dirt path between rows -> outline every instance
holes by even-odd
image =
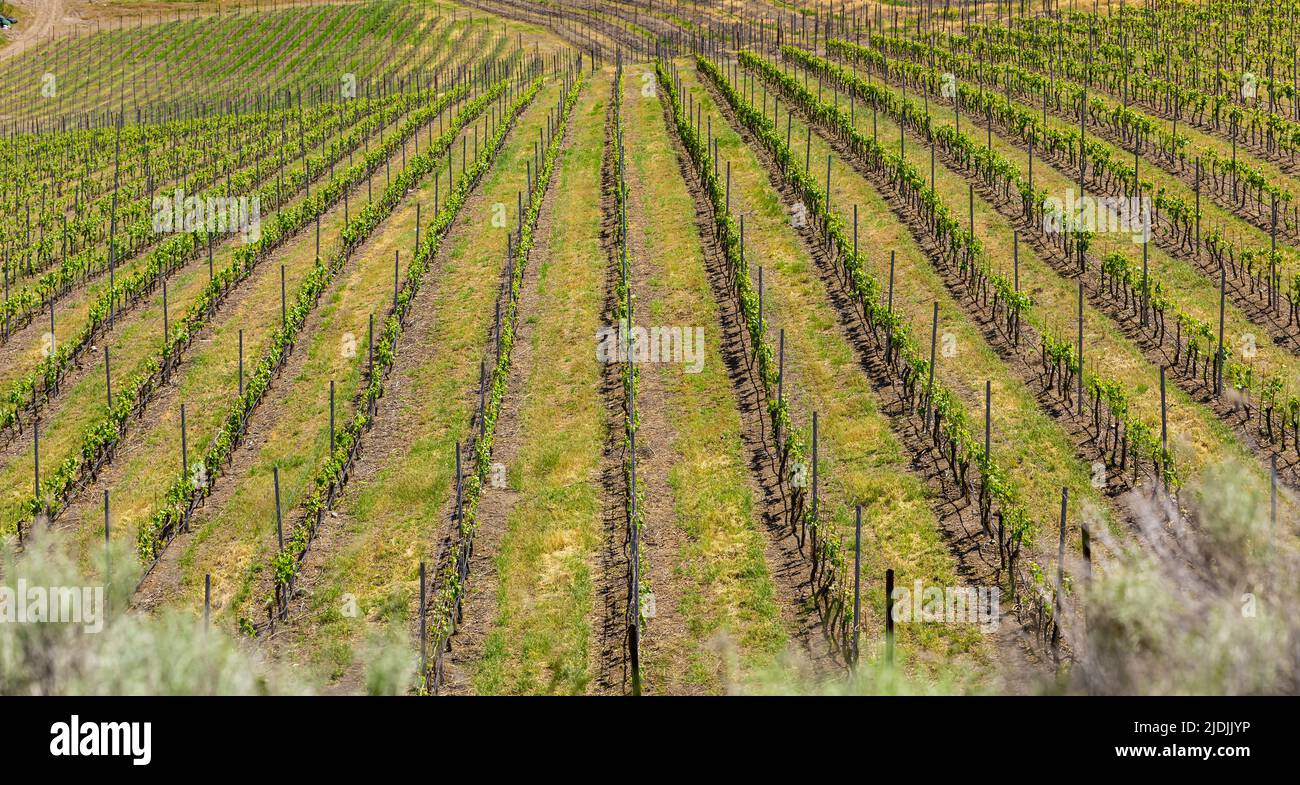
[[[635,390],[636,421],[636,483],[645,491],[641,499],[641,551],[644,574],[642,579],[654,596],[655,616],[644,621],[641,644],[642,690],[650,694],[703,694],[701,686],[689,683],[690,658],[694,654],[689,625],[684,617],[682,579],[675,568],[690,539],[677,518],[674,506],[675,494],[669,480],[677,454],[673,447],[678,435],[668,416],[679,404],[669,392],[667,374],[681,372],[681,368],[668,363],[641,363]],[[633,323],[648,328],[657,304],[667,304],[674,294],[655,283],[661,277],[663,262],[648,250],[645,232],[631,229],[650,226],[646,183],[635,176],[627,184],[628,263],[633,301]],[[627,146],[637,147],[637,129],[631,127]]]
[[[10,0],[17,9],[14,14],[19,23],[8,32],[9,43],[0,50],[0,61],[14,57],[50,38],[52,34],[68,29],[81,21],[79,17],[65,15],[64,0]]]

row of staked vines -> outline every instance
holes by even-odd
[[[288,237],[312,221],[375,171],[410,137],[436,118],[443,108],[461,100],[466,103],[434,146],[410,160],[407,168],[391,181],[379,197],[350,217],[342,230],[343,246],[331,258],[317,259],[305,277],[282,325],[272,334],[269,346],[246,381],[243,392],[226,413],[201,463],[209,483],[197,484],[189,475],[178,477],[166,490],[162,505],[138,531],[137,552],[146,565],[154,561],[171,538],[187,525],[195,509],[209,493],[247,430],[250,416],[269,390],[272,381],[291,353],[294,340],[321,296],[354,251],[395,207],[407,189],[432,168],[440,152],[449,146],[456,130],[480,115],[504,86],[499,83],[470,101],[471,87],[464,84],[455,87],[437,104],[411,115],[398,133],[295,207],[277,215],[259,242],[239,249],[231,266],[213,281],[222,293],[230,290],[236,282],[245,279],[257,262]],[[193,328],[185,336],[197,334]]]
[[[47,303],[80,283],[130,259],[163,237],[153,227],[155,187],[151,181],[134,187],[120,186],[104,197],[103,209],[73,219],[71,226],[43,228],[37,242],[49,246],[48,264],[35,261],[32,252],[20,257],[9,253],[4,282],[11,290],[22,273],[39,277],[16,291],[8,291],[1,315],[7,318],[7,330],[20,326]],[[280,113],[278,128],[267,127],[238,149],[242,152],[237,161],[227,157],[211,161],[188,176],[183,193],[205,188],[199,197],[224,196],[249,192],[256,183],[274,180],[275,187],[262,189],[263,204],[277,204],[288,199],[301,183],[333,163],[307,155],[307,150],[321,145],[338,129],[356,127],[364,131],[359,141],[366,141],[384,125],[373,122],[374,113],[404,114],[432,99],[435,89],[397,93],[390,97],[361,99],[323,117],[300,109],[294,113],[296,136],[288,127],[289,113]],[[301,159],[302,172],[286,165],[291,157]],[[110,167],[116,172],[124,167],[118,159]],[[252,163],[245,164],[244,157],[249,152]],[[64,214],[60,211],[55,218],[63,222]],[[268,166],[265,160],[271,159],[277,164]]]
[[[1205,67],[1206,52],[1186,60],[1161,55],[1150,68],[1142,67],[1138,56],[1143,47],[1128,44],[1135,34],[1159,24],[1169,25],[1191,10],[1183,6],[1174,13],[1160,13],[1158,22],[1151,18],[1125,18],[1117,35],[1126,37],[1124,45],[1105,42],[1106,18],[1074,12],[1065,20],[1019,20],[1017,29],[991,25],[971,25],[967,35],[956,40],[971,52],[990,60],[1017,60],[1091,84],[1103,84],[1112,93],[1125,93],[1129,100],[1165,114],[1182,118],[1210,131],[1235,135],[1271,156],[1293,162],[1300,145],[1300,108],[1294,102],[1295,84],[1283,85],[1268,75],[1267,64],[1251,58],[1240,40],[1234,41],[1231,50],[1215,48],[1216,68],[1205,68],[1213,77],[1214,86],[1189,84],[1192,71]],[[1256,97],[1248,100],[1240,88],[1247,72],[1256,77]],[[1087,38],[1102,39],[1091,60],[1078,57],[1080,52],[1087,51]],[[1288,118],[1277,111],[1279,98],[1291,98],[1294,117]],[[1196,30],[1193,36],[1208,44],[1214,37]],[[1214,4],[1215,13],[1232,13],[1220,4]],[[1278,57],[1277,63],[1295,57],[1293,52]],[[1269,108],[1258,105],[1265,95],[1269,95]],[[1287,40],[1278,35],[1275,43],[1282,44]]]
[[[816,230],[839,267],[838,273],[853,297],[876,350],[881,352],[893,384],[900,389],[909,414],[922,416],[924,436],[942,458],[952,478],[967,499],[973,490],[972,467],[979,472],[979,508],[981,524],[987,535],[995,539],[1007,565],[1011,591],[1016,591],[1015,573],[1022,545],[1032,545],[1036,528],[1009,473],[986,453],[982,441],[974,437],[971,420],[959,398],[950,389],[929,375],[930,361],[921,351],[912,330],[888,304],[879,280],[872,275],[852,236],[852,229],[837,212],[830,211],[823,186],[797,163],[785,135],[778,130],[772,119],[746,99],[717,64],[704,57],[697,57],[698,69],[711,81],[758,142],[767,150],[780,174],[810,212]],[[776,83],[789,88],[790,101],[801,101],[812,114],[835,114],[836,110],[824,107],[796,81],[748,52],[741,52],[741,62],[766,70]],[[922,183],[919,173],[909,171],[908,163],[870,142],[861,149],[883,164],[886,160],[900,178]],[[940,204],[935,210],[947,212]]]
[[[0,399],[0,432],[15,427],[21,432],[23,414],[35,412],[43,401],[57,393],[62,380],[100,335],[109,329],[125,308],[152,294],[166,277],[192,260],[219,238],[202,229],[179,234],[154,249],[129,274],[114,280],[98,294],[78,332],[69,339],[62,341],[28,373],[13,382]],[[363,138],[408,114],[417,107],[427,110],[433,97],[427,95],[424,101],[395,104],[363,119],[352,129],[311,160],[317,173],[330,169],[361,144]],[[277,190],[284,199],[308,182],[305,170],[291,172],[286,179],[287,188],[267,184],[255,196],[272,211],[282,206],[276,195]],[[245,171],[236,176],[221,190],[210,192],[204,196],[230,196],[254,185],[252,171]],[[33,313],[40,303],[32,303]]]
[[[793,78],[762,58],[742,52],[741,61],[776,83],[803,106],[813,106],[820,119],[876,169],[892,171],[891,181],[914,202],[965,276],[972,290],[993,293],[991,311],[996,319],[1002,305],[1000,324],[1011,340],[1018,342],[1020,320],[1033,318],[1033,304],[1010,277],[995,268],[978,238],[970,232],[914,168],[858,131],[847,113],[812,94]],[[933,128],[924,109],[880,86],[868,84],[850,72],[807,51],[788,46],[781,49],[784,57],[830,80],[898,122],[912,126],[1002,191],[1004,196],[1019,192],[1026,208],[1048,209],[1042,194],[1029,188],[1011,162],[952,127]],[[1129,411],[1129,395],[1119,382],[1084,371],[1084,387],[1093,391],[1095,438],[1115,441],[1122,449],[1107,450],[1108,464],[1122,471],[1130,468],[1136,481],[1143,460],[1149,464],[1153,474],[1171,488],[1180,483],[1173,455],[1159,439],[1157,430]],[[1079,367],[1078,351],[1071,339],[1049,333],[1044,323],[1037,326],[1041,337],[1041,363],[1047,385],[1068,404],[1072,404]],[[1157,281],[1151,285],[1163,297]],[[1029,216],[1041,221],[1042,213]]]
[[[541,85],[540,80],[535,80],[528,88],[520,92],[503,114],[504,118],[486,146],[449,192],[419,244],[394,304],[386,315],[375,348],[373,369],[359,381],[359,388],[353,395],[353,415],[336,434],[327,459],[317,470],[310,484],[301,513],[288,534],[283,547],[272,559],[269,566],[274,577],[274,595],[262,599],[269,623],[285,612],[304,559],[323,517],[342,490],[357,454],[362,437],[372,424],[379,399],[384,393],[384,381],[397,359],[397,345],[404,329],[407,313],[425,274],[474,188],[493,163],[511,127],[534,98]],[[445,154],[465,123],[454,123],[446,129],[431,154],[435,158]],[[500,82],[478,99],[487,104],[505,97],[508,83]]]
[[[613,339],[624,343],[614,350],[626,356],[619,365],[624,401],[623,473],[625,492],[625,544],[628,554],[628,592],[626,600],[627,643],[633,694],[640,694],[642,685],[640,652],[647,620],[645,604],[652,591],[648,578],[648,561],[641,548],[644,520],[645,486],[636,474],[637,458],[636,437],[640,423],[636,400],[640,371],[636,364],[637,350],[635,344],[633,292],[628,237],[626,168],[622,93],[624,72],[621,54],[617,60],[611,100],[613,149],[614,178],[613,187],[616,216],[616,262],[618,266],[613,307],[613,323],[618,326]]]
[[[1110,310],[1117,319],[1131,321],[1158,346],[1172,339],[1173,354],[1171,368],[1190,384],[1197,385],[1220,395],[1230,387],[1233,401],[1248,421],[1256,421],[1251,433],[1285,450],[1289,441],[1300,457],[1300,393],[1287,391],[1285,381],[1275,374],[1261,375],[1245,356],[1238,358],[1233,342],[1227,338],[1220,349],[1213,326],[1181,306],[1160,279],[1131,258],[1113,252],[1096,261],[1103,289],[1123,302]],[[1068,244],[1071,235],[1080,230],[1048,200],[1045,191],[1033,188],[1012,162],[950,126],[932,130],[927,113],[911,99],[901,99],[881,86],[869,84],[847,70],[812,54],[789,52],[786,56],[820,73],[923,136],[932,136],[938,147],[1006,195],[1019,195],[1022,215],[1049,242],[1059,243],[1066,258],[1078,254],[1078,246]],[[865,58],[871,51],[846,42],[834,48],[850,58]],[[1139,434],[1143,447],[1150,447],[1155,435],[1149,426]],[[1049,234],[1043,229],[1054,221],[1066,230]],[[1172,469],[1173,455],[1163,455],[1166,467]],[[938,81],[927,79],[926,84],[937,93]]]
[[[380,168],[401,142],[438,113],[439,105],[433,105],[412,114],[404,124],[404,133],[394,137],[311,196],[264,221],[260,239],[237,249],[229,266],[214,274],[196,300],[178,321],[170,324],[159,354],[147,358],[115,395],[107,416],[84,431],[79,450],[59,464],[41,481],[40,493],[24,502],[19,528],[41,514],[53,517],[60,513],[72,491],[94,478],[124,436],[131,416],[141,411],[165,380],[167,374],[205,326],[231,291],[280,245],[312,221],[353,186],[364,181],[368,174]],[[175,501],[169,491],[167,501]]]
[[[422,634],[428,636],[434,660],[422,670],[417,687],[422,694],[437,694],[442,684],[444,659],[462,616],[474,538],[478,525],[478,506],[491,469],[491,454],[496,424],[501,413],[509,378],[512,351],[516,337],[519,301],[525,267],[536,240],[537,225],[544,197],[552,177],[572,110],[586,81],[580,67],[575,71],[566,71],[561,94],[545,129],[543,150],[520,220],[517,238],[511,245],[507,303],[502,313],[497,354],[488,383],[481,431],[472,445],[472,472],[466,477],[457,476],[456,540],[432,577],[434,590],[428,609],[423,609]]]
[[[801,545],[807,544],[815,602],[823,620],[823,627],[846,661],[851,661],[854,625],[851,570],[848,559],[850,553],[835,530],[832,518],[825,518],[811,501],[806,481],[797,480],[804,475],[808,449],[793,427],[788,400],[783,396],[777,353],[768,337],[766,320],[760,309],[759,295],[745,254],[742,226],[728,208],[726,188],[718,174],[716,150],[712,150],[695,103],[683,101],[681,79],[661,60],[656,65],[662,99],[670,109],[677,133],[712,206],[715,235],[726,259],[729,281],[743,321],[760,391],[767,403],[767,418],[776,442],[776,460],[781,492],[786,501],[789,524]],[[713,64],[701,60],[702,68],[710,68]]]
[[[1096,183],[1110,194],[1148,197],[1154,209],[1154,223],[1177,253],[1194,257],[1204,247],[1214,265],[1227,265],[1234,278],[1247,280],[1252,294],[1267,292],[1270,306],[1278,292],[1288,299],[1288,327],[1300,324],[1300,264],[1275,245],[1247,247],[1230,238],[1226,227],[1218,223],[1205,225],[1198,203],[1142,180],[1134,163],[1116,157],[1105,144],[1084,139],[1084,158]],[[1271,183],[1261,171],[1242,160],[1222,156],[1211,149],[1203,151],[1190,165],[1185,151],[1187,136],[1167,131],[1150,118],[1122,105],[1109,106],[1094,96],[1088,103],[1089,118],[1132,151],[1157,155],[1166,170],[1187,180],[1198,193],[1203,185],[1226,206],[1262,231],[1294,237],[1300,228],[1300,207],[1290,192]],[[1054,101],[1054,112],[1076,114],[1083,88],[1012,64],[990,64],[916,41],[872,35],[873,50],[833,38],[828,43],[828,52],[937,95],[942,69],[955,76],[1012,93]],[[963,83],[956,86],[954,99],[959,108],[989,119],[1041,153],[1077,168],[1080,133],[1076,127],[1053,129],[1033,111],[1014,103],[1008,96]],[[929,67],[904,60],[889,60],[887,53],[931,63]]]

